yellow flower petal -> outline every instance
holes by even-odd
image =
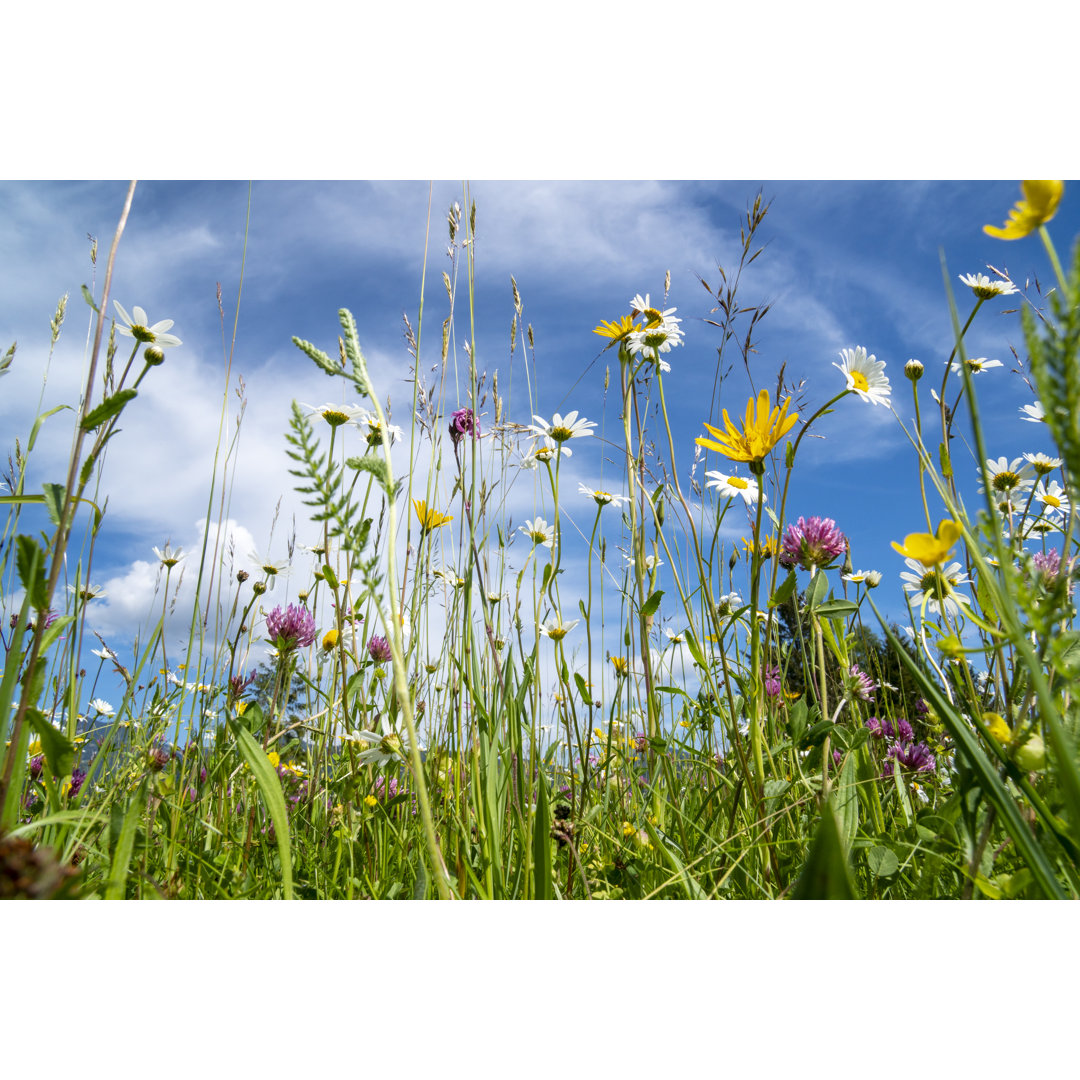
[[[986,225],[983,231],[988,235],[1007,240],[1022,238],[1054,217],[1064,191],[1064,182],[1057,180],[1028,180],[1021,183],[1023,199],[1017,202],[1009,212],[1009,218],[1002,227]]]
[[[952,548],[962,535],[962,528],[958,522],[950,519],[943,519],[939,524],[936,536],[926,533],[913,533],[906,536],[902,545],[894,541],[890,543],[896,551],[905,557],[913,559],[928,567],[940,564],[948,558]]]

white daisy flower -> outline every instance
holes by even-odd
[[[705,473],[707,478],[706,487],[715,489],[722,497],[731,498],[738,496],[742,498],[747,505],[755,505],[760,497],[766,503],[768,498],[761,493],[757,481],[751,478],[746,478],[713,470]]]
[[[545,436],[541,442],[532,448],[528,454],[524,456],[520,464],[520,468],[535,469],[541,463],[553,461],[559,452],[560,446],[553,438]],[[572,457],[572,451],[570,447],[563,445],[560,451],[564,457]]]
[[[248,560],[260,571],[266,576],[268,587],[273,590],[279,577],[288,577],[290,572],[288,560],[276,561],[264,557],[252,550],[248,555]]]
[[[118,329],[122,335],[131,337],[142,343],[153,344],[160,348],[166,348],[182,345],[181,340],[172,334],[166,333],[174,324],[173,319],[163,320],[151,325],[144,309],[139,306],[133,307],[133,319],[118,301],[114,300],[114,305],[124,324]]]
[[[1069,498],[1064,488],[1055,480],[1047,482],[1043,479],[1034,490],[1034,497],[1046,507],[1048,512],[1054,515],[1067,515],[1070,507]]]
[[[742,606],[743,602],[740,595],[736,591],[718,596],[716,603],[717,614],[722,618],[728,616],[735,610]]]
[[[959,275],[959,280],[972,289],[974,294],[977,298],[985,300],[1001,295],[1010,295],[1018,291],[1011,281],[1007,279],[999,280],[991,280],[986,274],[975,274]]]
[[[101,587],[90,584],[86,584],[77,590],[74,586],[69,584],[66,589],[74,595],[77,595],[84,603],[90,600],[105,598],[107,595]]]
[[[550,638],[555,641],[559,641],[571,630],[577,625],[580,620],[573,620],[564,623],[560,617],[556,617],[539,624],[538,629],[540,634]]]
[[[1045,415],[1043,407],[1037,399],[1033,404],[1025,405],[1020,407],[1021,418],[1029,422],[1045,422]]]
[[[363,751],[356,756],[360,763],[380,766],[396,761],[407,760],[410,752],[407,732],[392,729],[386,733],[367,731],[352,732],[341,737],[348,742],[371,744],[371,748]],[[423,751],[425,748],[418,738],[418,748]]]
[[[868,589],[877,587],[883,578],[881,572],[875,571],[863,571],[861,570],[850,574],[842,574],[843,580],[857,584],[864,584]]]
[[[531,539],[534,546],[539,545],[549,548],[553,547],[555,530],[553,525],[548,525],[545,519],[538,517],[532,520],[526,520],[525,524],[517,530]]]
[[[154,553],[163,567],[171,569],[182,560],[187,557],[182,548],[178,548],[175,552],[171,549],[171,545],[167,543],[163,551],[155,546],[153,548]]]
[[[1023,455],[1024,459],[1031,463],[1038,475],[1045,475],[1057,468],[1061,467],[1063,463],[1062,459],[1054,457],[1053,458],[1040,452],[1036,453],[1026,453]]]
[[[90,707],[97,710],[98,713],[104,716],[110,717],[115,714],[115,709],[108,701],[99,698],[91,700]]]
[[[639,293],[630,301],[633,317],[644,316],[644,328],[630,332],[626,338],[627,349],[633,354],[658,363],[662,372],[670,371],[670,365],[660,359],[660,354],[668,352],[673,348],[682,344],[683,332],[679,326],[681,320],[674,316],[675,308],[660,310],[651,306],[648,294],[643,299]]]
[[[529,430],[550,439],[559,444],[574,438],[588,436],[594,433],[589,429],[597,427],[597,423],[584,418],[578,419],[578,414],[576,410],[569,413],[564,417],[558,413],[554,413],[551,423],[535,414],[533,418],[538,423],[529,426]]]
[[[644,316],[646,327],[655,326],[672,316],[677,309],[675,307],[661,311],[651,305],[649,294],[646,294],[644,298],[640,294],[636,294],[630,302],[632,317]],[[677,323],[681,320],[676,318],[670,321]]]
[[[913,573],[901,573],[905,591],[910,592],[912,608],[921,610],[925,600],[927,610],[936,615],[945,613],[952,617],[959,614],[961,605],[968,606],[971,600],[965,595],[955,591],[957,586],[971,583],[970,579],[964,574],[960,562],[954,562],[940,569],[926,567],[916,560],[909,558],[904,561]]]
[[[1022,458],[1017,458],[1010,461],[1003,456],[996,460],[987,460],[986,465],[992,491],[999,498],[1010,500],[1014,497],[1031,490],[1034,483],[1031,466],[1022,464]],[[983,493],[985,488],[981,481],[981,471],[978,492]]]
[[[968,369],[973,375],[982,373],[989,369],[1003,366],[1001,360],[990,360],[986,358],[969,358],[965,361]],[[953,374],[960,374],[962,369],[961,361],[954,361],[951,365],[951,370]]]
[[[579,483],[579,493],[588,496],[594,500],[598,506],[603,506],[611,504],[616,506],[630,501],[628,496],[622,495],[617,495],[601,490],[591,489],[583,483]]]
[[[644,557],[644,564],[647,571],[651,572],[656,569],[665,565],[659,557],[654,555],[649,555]],[[629,555],[624,555],[624,559],[628,566],[633,566],[635,562],[634,558]]]
[[[891,394],[890,380],[884,375],[885,362],[877,360],[873,354],[868,355],[864,347],[860,346],[854,349],[841,349],[840,354],[843,364],[832,363],[845,375],[848,390],[856,392],[863,401],[875,404],[887,404]]]
[[[307,416],[318,416],[333,428],[348,425],[358,427],[360,419],[367,416],[366,410],[357,405],[348,405],[329,403],[319,406],[315,406],[300,402],[301,406],[308,411]]]
[[[374,413],[361,409],[356,419],[357,425],[363,431],[366,426],[366,440],[369,446],[382,446],[382,438],[379,419]],[[403,440],[403,429],[399,426],[388,423],[387,428],[391,446]]]

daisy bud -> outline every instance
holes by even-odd
[[[253,592],[255,596],[263,595],[266,591],[266,584],[260,581],[255,583],[253,586]]]
[[[149,346],[144,352],[144,359],[148,366],[157,366],[163,363],[165,358],[164,350],[156,346]]]
[[[237,580],[241,585],[247,580],[250,575],[247,571],[241,570],[236,573]]]
[[[914,383],[918,381],[922,376],[924,369],[923,364],[916,359],[911,359],[905,364],[904,373],[907,378]]]

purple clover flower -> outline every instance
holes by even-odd
[[[29,773],[30,779],[34,781],[38,780],[43,770],[44,762],[44,755],[37,755],[30,759],[29,768]]]
[[[779,697],[783,689],[780,670],[779,666],[773,665],[768,665],[764,672],[764,686],[766,693],[769,697]]]
[[[890,745],[886,752],[886,769],[882,777],[887,778],[893,774],[892,761],[898,762],[902,768],[912,771],[932,773],[936,771],[936,758],[924,742],[915,743],[907,741],[899,741]]]
[[[290,604],[285,608],[275,607],[266,620],[268,635],[280,652],[287,652],[297,648],[305,648],[311,645],[316,636],[315,622],[311,614],[302,606]]]
[[[390,661],[392,657],[392,652],[388,641],[383,636],[372,636],[367,643],[367,650],[372,659],[378,663],[385,663]]]
[[[783,539],[778,561],[788,569],[797,565],[806,570],[827,566],[846,551],[847,543],[845,536],[837,527],[833,519],[814,516],[808,520],[801,516],[796,523],[788,526]]]
[[[449,426],[449,432],[455,448],[466,435],[472,435],[473,439],[480,437],[481,433],[479,423],[471,408],[463,408],[453,412]]]
[[[857,664],[852,664],[844,680],[844,695],[850,701],[856,700],[873,701],[877,689],[877,685],[870,676],[861,670]]]
[[[912,726],[906,719],[901,718],[897,720],[895,730],[893,723],[889,719],[872,716],[865,721],[865,725],[870,731],[871,737],[880,739],[898,737],[901,741],[914,741],[914,734]]]
[[[69,798],[73,800],[77,797],[87,777],[87,772],[77,768],[73,770],[69,791]]]

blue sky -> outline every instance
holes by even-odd
[[[474,342],[468,315],[463,264],[451,359],[466,371],[465,341],[473,344],[479,371],[498,372],[509,419],[523,423],[573,409],[605,426],[607,439],[578,440],[563,477],[564,504],[586,533],[593,515],[576,487],[617,485],[620,426],[614,386],[604,406],[603,370],[616,362],[592,327],[626,313],[635,292],[658,297],[671,270],[670,306],[677,306],[687,343],[672,353],[665,388],[684,488],[713,388],[720,332],[705,322],[713,306],[697,275],[718,286],[717,263],[734,270],[743,215],[759,189],[772,206],[759,235],[767,249],[743,275],[739,303],[773,305],[760,325],[750,371],[755,386],[773,388],[782,363],[790,381],[804,380],[805,417],[842,387],[838,350],[861,345],[886,362],[897,413],[908,422],[913,404],[902,366],[912,356],[925,363],[924,410],[953,343],[938,254],[943,247],[962,318],[972,297],[956,276],[997,266],[1018,283],[1051,276],[1037,237],[1006,244],[982,234],[983,223],[1000,224],[1019,193],[1017,182],[698,182],[397,182],[256,182],[252,189],[250,230],[231,387],[243,376],[247,400],[230,509],[239,558],[251,548],[281,556],[294,511],[301,544],[315,540],[289,476],[284,440],[290,402],[340,401],[342,393],[290,343],[294,334],[334,352],[339,306],[352,309],[380,396],[391,399],[394,421],[408,428],[410,394],[402,312],[421,333],[421,357],[431,377],[449,304],[439,276],[451,268],[445,217],[453,202],[476,201]],[[215,284],[222,286],[227,336],[232,335],[249,188],[242,182],[150,181],[138,185],[111,292],[129,310],[138,303],[153,321],[169,317],[183,342],[145,382],[107,459],[102,493],[110,500],[91,575],[110,595],[92,606],[91,624],[119,649],[158,606],[153,545],[199,545],[226,369]],[[37,409],[52,311],[60,294],[71,294],[67,321],[51,365],[41,408],[77,403],[90,321],[78,287],[91,281],[87,232],[99,238],[98,280],[127,185],[103,182],[0,183],[0,246],[4,251],[0,346],[19,341],[15,365],[1,387],[0,425],[23,443]],[[875,599],[890,616],[906,623],[898,575],[905,567],[888,543],[922,527],[914,454],[889,410],[848,397],[815,428],[800,454],[786,516],[832,516],[851,541],[854,565],[885,574]],[[969,355],[1001,359],[1005,365],[976,379],[992,457],[1053,449],[1042,427],[1021,421],[1018,408],[1033,398],[1012,368],[1010,344],[1024,356],[1015,301],[988,301],[968,337]],[[32,462],[32,484],[62,479],[73,414],[50,418]],[[536,340],[531,402],[525,391],[522,338],[510,362],[513,274]],[[741,415],[751,387],[737,350],[728,349],[721,405]],[[504,520],[515,527],[543,507],[529,478],[511,487]],[[1080,226],[1080,208],[1069,188],[1052,230],[1064,259]],[[961,491],[975,499],[975,463],[959,448]],[[564,605],[574,609],[583,577],[576,561],[563,588]],[[423,322],[418,313],[429,203],[431,223]],[[304,574],[296,574],[274,601],[294,598]],[[450,388],[443,411],[465,404],[463,376],[460,397]],[[279,497],[283,500],[273,543],[267,543]],[[519,567],[526,547],[519,541],[510,563]],[[738,523],[742,508],[733,506],[725,524]]]

